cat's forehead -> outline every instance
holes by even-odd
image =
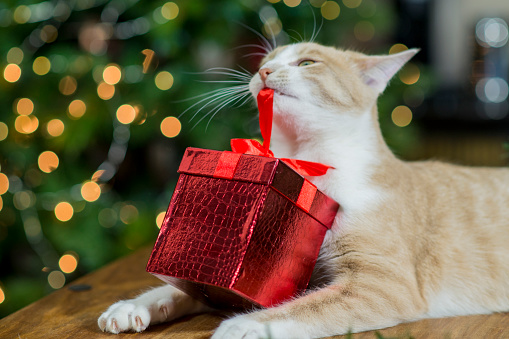
[[[268,54],[262,61],[262,65],[270,61],[275,60],[285,63],[286,62],[291,62],[301,58],[312,58],[322,60],[326,58],[329,53],[329,56],[331,52],[337,52],[337,50],[327,47],[322,46],[314,43],[300,43],[298,44],[288,45],[277,48]]]

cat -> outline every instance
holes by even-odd
[[[370,56],[357,52],[327,47],[314,43],[297,43],[276,48],[262,60],[260,70],[250,79],[249,90],[254,97],[264,87],[275,89],[272,149],[277,157],[287,157],[323,163],[335,167],[322,177],[310,178],[318,188],[341,204],[340,215],[326,235],[312,279],[312,286],[306,294],[272,308],[258,310],[223,321],[213,335],[212,339],[245,338],[314,338],[383,328],[406,322],[427,318],[509,311],[509,168],[470,168],[433,161],[405,162],[396,158],[385,143],[378,123],[377,98],[385,89],[389,81],[418,50],[411,49],[392,55]],[[132,300],[118,302],[110,307],[98,320],[99,327],[106,332],[143,331],[148,325],[175,319],[186,314],[211,311],[211,309],[169,285],[154,289]]]

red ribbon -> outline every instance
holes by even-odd
[[[259,112],[259,121],[261,132],[263,139],[263,145],[258,142],[258,141],[250,139],[231,139],[231,147],[233,152],[256,155],[270,157],[274,157],[273,152],[269,150],[271,137],[273,112],[273,100],[274,90],[268,88],[264,88],[258,93],[257,100]],[[326,174],[327,170],[334,167],[318,163],[295,159],[279,158],[300,174],[308,176],[321,176]]]

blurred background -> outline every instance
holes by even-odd
[[[281,44],[310,39],[321,26],[316,42],[355,49],[369,54],[392,53],[413,47],[421,48],[420,52],[394,79],[380,100],[380,119],[384,134],[390,146],[400,158],[411,160],[434,158],[472,165],[507,165],[505,146],[509,124],[509,49],[508,38],[509,2],[505,0],[302,0],[196,0],[190,1],[88,0],[4,1],[0,7],[0,318],[66,285],[70,281],[140,247],[153,244],[176,182],[178,164],[185,148],[189,146],[222,150],[229,149],[230,138],[258,137],[255,105],[251,101],[239,107],[226,107],[210,121],[206,109],[193,116],[204,102],[183,113],[204,97],[182,101],[235,83],[213,83],[209,81],[233,80],[225,74],[199,73],[214,67],[226,67],[242,71],[256,72],[260,57],[260,34]]]

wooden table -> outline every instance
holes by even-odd
[[[118,300],[133,297],[148,287],[162,284],[159,280],[144,271],[151,248],[145,248],[134,253],[80,279],[44,298],[0,320],[0,338],[20,338],[24,339],[39,338],[110,338],[119,338],[114,335],[102,333],[97,326],[97,318],[109,305]],[[509,338],[509,313],[499,314],[425,320],[413,323],[403,324],[387,329],[379,331],[384,337],[425,339],[442,338]],[[131,333],[118,335],[123,338],[137,337],[142,338],[207,339],[223,318],[224,314],[217,313],[190,316],[171,323],[156,325],[141,333]],[[377,338],[375,331],[352,335],[353,339]],[[68,288],[81,285],[91,285],[90,290],[74,291]],[[347,338],[344,336],[336,336],[335,338]]]

